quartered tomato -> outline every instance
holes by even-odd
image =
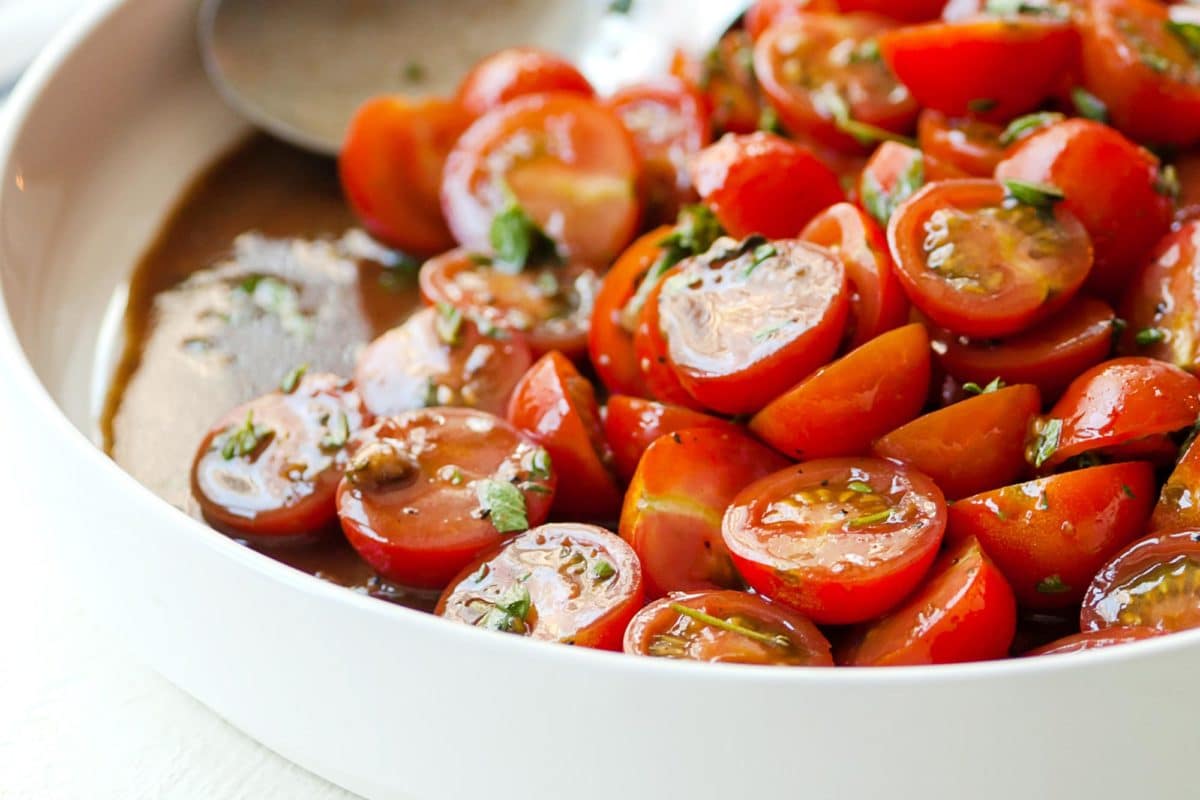
[[[552,53],[533,47],[512,47],[500,51],[477,62],[460,84],[457,94],[458,103],[475,118],[519,96],[559,91],[573,93],[589,97],[595,92],[587,80],[572,64]]]
[[[729,134],[700,153],[692,162],[692,178],[694,186],[728,233],[737,238],[758,234],[773,238],[795,237],[815,215],[844,197],[837,175],[808,149],[766,132],[741,136]]]
[[[200,444],[191,469],[191,489],[206,519],[214,526],[235,535],[266,539],[300,537],[319,533],[336,519],[334,496],[347,458],[346,443],[370,419],[358,396],[343,379],[327,374],[306,375],[287,391],[271,393],[236,408],[213,426]]]
[[[525,532],[480,557],[452,580],[437,604],[436,615],[482,628],[554,642],[608,650],[620,650],[626,626],[643,603],[640,567],[635,554],[623,540],[603,528],[580,524],[548,524]]]
[[[520,337],[483,334],[477,325],[451,305],[418,310],[404,324],[387,332],[370,343],[360,355],[355,372],[355,384],[366,406],[373,415],[384,416],[431,406],[464,406],[496,414],[506,413],[512,389],[533,361],[528,347]]]
[[[611,471],[612,455],[602,430],[599,411],[593,387],[561,353],[551,352],[542,357],[523,377],[513,391],[507,418],[515,427],[543,446],[549,454],[559,481],[553,508],[558,513],[592,519],[612,519],[621,505],[621,492]]]
[[[725,420],[683,407],[622,395],[611,395],[608,400],[603,417],[604,432],[612,452],[615,469],[619,477],[627,481],[631,479],[645,450],[656,440],[665,435],[691,428],[710,428],[737,435],[743,430],[738,426]]]
[[[854,632],[846,645],[838,651],[837,663],[849,666],[896,666],[969,662],[1000,658],[1008,653],[1016,628],[1016,605],[1012,590],[1001,573],[973,539],[969,539],[945,552],[932,568],[924,584],[900,606],[876,621]]]
[[[931,477],[949,498],[958,498],[1004,485],[1018,477],[1025,468],[1026,434],[1030,423],[1041,408],[1039,394],[1034,386],[1018,385],[984,393],[922,416],[878,439],[872,448],[876,455],[907,463]]]
[[[364,560],[385,577],[400,584],[422,588],[441,588],[481,553],[512,535],[543,523],[550,510],[557,478],[546,451],[499,417],[467,409],[441,408],[409,412],[384,419],[354,438],[351,444],[352,455],[337,491],[337,510],[346,538]]]
[[[1081,627],[1085,632],[1130,626],[1148,627],[1165,633],[1200,627],[1200,531],[1189,530],[1146,537],[1127,547],[1100,570],[1087,590],[1080,617]]]
[[[1036,610],[1072,608],[1082,597],[1088,581],[1112,555],[1143,532],[1154,498],[1155,483],[1152,466],[1143,462],[1128,462],[1062,473],[958,500],[949,508],[947,537],[955,541],[976,537],[1007,578],[1022,606]]]
[[[470,118],[457,103],[435,99],[417,101],[391,96],[372,99],[360,108],[351,122],[339,156],[339,173],[344,194],[366,229],[379,240],[411,254],[431,255],[453,246],[454,241],[438,202],[444,163],[459,137],[470,122]]]
[[[1055,641],[1024,654],[1028,656],[1054,655],[1079,652],[1133,642],[1140,641],[1162,635],[1161,631],[1145,627],[1114,627],[1093,631],[1089,631],[1071,635]]]
[[[1130,286],[1120,309],[1128,325],[1122,344],[1122,350],[1166,361],[1191,372],[1200,371],[1200,219],[1183,223],[1157,246]]]
[[[962,171],[963,175],[984,178],[992,177],[996,167],[1004,158],[1006,149],[999,141],[1005,129],[997,125],[970,117],[950,118],[936,110],[926,109],[920,115],[918,122],[918,137],[921,149],[927,156],[931,156]]]
[[[1200,446],[1196,437],[1192,437],[1162,488],[1152,514],[1149,529],[1151,533],[1188,529],[1200,529]]]
[[[647,606],[635,616],[625,634],[624,649],[628,654],[706,662],[785,666],[834,666],[829,643],[817,627],[803,616],[758,596],[736,591],[711,591],[663,598]]]
[[[754,434],[788,457],[801,460],[866,454],[875,438],[914,418],[923,406],[928,393],[930,380],[930,347],[925,328],[920,324],[913,324],[883,334],[814,373],[773,401],[751,419],[750,428]]]
[[[928,185],[910,198],[893,216],[888,229],[889,244],[901,279],[914,305],[935,323],[965,336],[994,337],[1015,334],[1046,318],[1067,303],[1083,283],[1093,262],[1087,231],[1073,214],[1033,187],[1007,188],[998,182],[980,179],[948,181]]]
[[[516,212],[549,236],[566,258],[598,266],[607,265],[633,237],[640,214],[637,193],[638,164],[634,143],[617,116],[598,102],[576,94],[557,92],[521,96],[481,116],[466,130],[446,160],[441,191],[441,206],[457,242],[472,250],[491,252],[496,217]]]
[[[687,259],[677,267],[678,272],[664,279],[657,302],[658,325],[666,342],[668,359],[685,390],[705,407],[731,414],[756,412],[835,353],[844,331],[848,309],[845,271],[840,260],[823,248],[795,240],[768,242],[760,237],[737,242],[720,239],[707,254]]]
[[[917,149],[898,142],[888,141],[881,144],[864,167],[858,181],[858,203],[881,225],[886,226],[897,207],[928,182],[966,177],[958,168],[946,164],[934,156],[928,155]]]
[[[633,546],[643,566],[647,596],[656,597],[677,591],[741,587],[741,583],[721,536],[722,515],[732,499],[747,485],[785,466],[787,462],[740,432],[713,428],[694,428],[670,433],[655,440],[643,454],[624,500],[619,529],[621,536]]]
[[[783,20],[787,20],[813,12],[826,13],[835,13],[840,9],[837,0],[757,0],[747,10],[743,19],[743,25],[746,31],[755,40],[770,27]]]
[[[829,459],[787,468],[746,487],[729,506],[723,519],[723,536],[740,574],[756,591],[797,610],[820,624],[849,624],[873,619],[896,605],[918,585],[935,559],[945,529],[946,507],[941,491],[928,477],[902,466],[877,459]]]

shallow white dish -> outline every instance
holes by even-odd
[[[329,586],[234,544],[164,503],[117,468],[92,443],[94,396],[108,374],[93,367],[106,307],[189,177],[244,131],[205,83],[193,44],[193,5],[183,0],[112,0],[77,22],[38,62],[14,95],[8,127],[0,136],[0,368],[4,372],[5,457],[19,460],[20,492],[45,524],[20,535],[52,535],[85,603],[156,669],[238,727],[300,765],[370,798],[537,800],[544,798],[919,798],[1110,797],[1167,795],[1192,784],[1200,738],[1190,689],[1200,669],[1200,631],[1077,656],[951,667],[864,671],[718,667],[622,657],[486,634]]]

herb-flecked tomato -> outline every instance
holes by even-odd
[[[1162,635],[1161,631],[1145,627],[1115,627],[1083,632],[1062,638],[1024,654],[1026,656],[1040,656],[1072,653],[1108,647],[1156,637]]]
[[[721,536],[722,514],[738,492],[747,485],[783,467],[788,463],[742,433],[716,428],[695,428],[669,433],[654,441],[642,456],[624,500],[619,529],[621,536],[633,546],[643,566],[647,596],[658,597],[677,591],[741,587],[741,583]]]
[[[722,525],[723,536],[740,574],[755,591],[795,609],[821,624],[851,624],[873,619],[893,607],[917,587],[935,559],[945,529],[946,505],[940,490],[929,478],[904,466],[881,460],[861,458],[820,460],[786,468],[744,488],[727,508]]]
[[[516,634],[534,639],[608,650],[620,650],[626,626],[643,603],[640,565],[631,548],[615,534],[595,526],[579,524],[548,524],[529,530],[496,547],[465,568],[446,588],[434,612],[440,616],[486,629]]]
[[[667,346],[660,322],[659,301],[666,278],[679,273],[680,267],[676,265],[665,273],[653,285],[639,314],[634,334],[634,351],[644,384],[650,396],[657,400],[699,410],[703,408],[684,387],[668,359]]]
[[[1017,385],[983,393],[922,416],[878,439],[872,448],[876,455],[906,463],[931,477],[949,498],[963,497],[1003,485],[1018,477],[1025,468],[1025,448],[1028,426],[1041,408],[1039,393],[1034,386]]]
[[[1148,627],[1165,633],[1200,627],[1200,532],[1192,530],[1150,536],[1139,540],[1117,555],[1097,573],[1084,598],[1080,619],[1082,631],[1090,631],[1130,626]]]
[[[743,26],[752,39],[756,39],[769,28],[777,23],[810,13],[836,13],[839,9],[837,0],[757,0],[747,10],[743,19]]]
[[[599,409],[591,383],[559,352],[551,352],[540,358],[521,379],[512,393],[508,419],[518,429],[543,446],[549,454],[559,481],[553,507],[557,513],[593,519],[612,519],[621,506],[621,494],[611,470],[612,455],[602,430]]]
[[[1197,443],[1200,439],[1194,437],[1187,445],[1167,480],[1163,485],[1151,516],[1149,529],[1150,533],[1187,529],[1200,529],[1200,447]]]
[[[1013,335],[1048,317],[1067,303],[1083,283],[1093,262],[1088,232],[1074,215],[1060,205],[1049,208],[1041,204],[1040,193],[1020,201],[997,181],[979,179],[948,181],[928,185],[914,195],[892,216],[887,235],[899,276],[915,306],[935,323],[959,334],[978,337],[995,337]]]
[[[764,107],[753,71],[752,60],[752,41],[747,31],[736,28],[725,33],[702,61],[677,50],[669,71],[702,93],[710,110],[713,131],[717,135],[724,133],[751,133],[758,129]]]
[[[929,340],[923,324],[916,323],[882,334],[834,362],[818,370],[769,404],[753,417],[749,427],[755,435],[782,453],[796,460],[804,460],[866,454],[877,437],[909,421],[920,412],[928,393],[931,373]]]
[[[758,596],[736,591],[709,591],[700,593],[675,595],[649,604],[635,616],[625,634],[624,649],[627,654],[707,662],[783,666],[834,666],[829,642],[812,622],[793,611]]]
[[[916,23],[938,19],[946,0],[837,0],[839,8],[844,12],[867,12],[883,15],[904,23]]]
[[[877,148],[862,170],[858,183],[858,203],[881,225],[886,226],[897,207],[928,182],[967,177],[961,170],[915,148],[899,142],[886,141]]]
[[[1123,351],[1166,361],[1191,372],[1200,371],[1200,219],[1183,223],[1154,249],[1146,263],[1131,283],[1122,303],[1121,311],[1128,324],[1121,346]]]
[[[1113,554],[1142,533],[1149,517],[1155,490],[1153,468],[1145,462],[1127,462],[1061,473],[958,500],[949,508],[947,537],[954,541],[975,537],[1005,575],[1023,607],[1041,610],[1071,608],[1081,600],[1088,582]]]
[[[594,94],[593,88],[584,76],[571,64],[555,54],[533,47],[513,47],[501,50],[478,61],[466,75],[457,91],[457,102],[473,117],[477,117],[519,96],[559,91],[573,93],[588,97]]]
[[[962,171],[965,176],[992,178],[996,167],[1004,159],[1006,148],[999,142],[1004,129],[997,125],[970,117],[964,117],[952,119],[937,111],[926,109],[920,115],[918,122],[918,138],[921,149],[927,156],[931,156]]]
[[[711,428],[739,435],[743,430],[731,422],[684,407],[623,395],[611,395],[608,400],[603,417],[605,435],[613,454],[614,467],[619,477],[627,481],[631,479],[645,450],[656,440],[665,435],[691,428]]]
[[[366,229],[379,240],[409,253],[431,255],[453,246],[454,241],[438,202],[444,163],[459,137],[471,120],[458,104],[444,100],[432,99],[417,101],[391,96],[371,99],[359,109],[351,122],[339,156],[338,168],[344,194]]]
[[[772,134],[760,132],[746,135],[729,134],[702,151],[692,162],[692,181],[703,200],[711,208],[726,231],[732,236],[740,238],[756,233],[771,238],[795,237],[813,217],[827,207],[845,198],[837,175],[808,149]]]
[[[1003,576],[974,539],[968,539],[949,549],[935,563],[923,585],[901,605],[880,619],[857,630],[837,655],[838,664],[850,666],[896,666],[971,662],[1001,658],[1007,655],[1016,629],[1016,604],[1012,590]]]
[[[569,264],[565,266],[531,266],[517,273],[484,257],[474,256],[462,250],[454,250],[427,261],[419,271],[419,284],[423,299],[432,306],[442,304],[456,308],[490,334],[495,329],[521,334],[535,356],[557,349],[573,359],[585,355],[594,300],[602,280],[595,270],[582,264]]]
[[[557,478],[546,451],[502,419],[472,409],[440,408],[409,412],[384,419],[352,439],[352,455],[337,491],[337,510],[345,536],[361,557],[384,577],[407,586],[440,589],[481,553],[515,533],[540,525],[549,514]]]
[[[666,342],[668,359],[685,390],[705,407],[729,414],[754,413],[832,356],[843,336],[849,307],[844,266],[829,251],[795,239],[768,242],[760,237],[737,242],[721,238],[706,254],[681,261],[677,272],[665,278],[657,301],[658,325]]]
[[[754,44],[754,71],[763,91],[787,130],[849,152],[858,152],[878,141],[881,131],[901,134],[911,130],[918,110],[914,100],[878,56],[878,36],[894,27],[890,22],[873,15],[798,14],[766,29]]]
[[[360,355],[355,372],[355,385],[367,408],[376,416],[386,416],[430,406],[464,406],[496,414],[505,414],[513,388],[532,362],[528,346],[517,336],[485,335],[474,322],[451,305],[418,310],[403,324],[385,333],[370,343]]]
[[[482,115],[466,130],[446,160],[441,190],[441,206],[457,242],[470,249],[487,252],[492,248],[492,232],[497,216],[517,208],[554,242],[565,257],[601,267],[608,264],[634,236],[640,212],[636,186],[639,170],[634,143],[617,116],[598,102],[576,94],[557,92],[522,96]]]
[[[1105,124],[1084,119],[1069,119],[1037,131],[1016,146],[1008,157],[997,166],[995,174],[998,180],[1017,180],[1056,187],[1065,195],[1062,206],[1072,212],[1085,226],[1093,244],[1095,263],[1087,282],[1087,290],[1112,298],[1122,290],[1152,247],[1167,233],[1173,214],[1172,202],[1160,185],[1158,159]]]
[[[369,414],[347,382],[331,374],[305,375],[287,390],[264,395],[229,412],[211,428],[199,446],[191,471],[191,488],[206,519],[220,529],[237,535],[268,539],[316,535],[336,519],[334,496],[348,458],[346,448],[350,437],[369,421]]]

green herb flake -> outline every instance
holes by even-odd
[[[895,183],[890,191],[886,191],[872,171],[864,172],[862,184],[862,199],[865,210],[882,225],[886,227],[896,207],[913,194],[925,184],[925,167],[923,154],[918,150],[914,150],[910,161],[906,168],[897,175]]]
[[[1041,209],[1049,209],[1065,198],[1064,193],[1056,187],[1045,183],[1029,182],[1012,179],[1003,180],[1008,196],[1022,204]]]
[[[523,580],[519,580],[498,596],[492,607],[476,624],[487,629],[504,632],[525,633],[527,629],[527,622],[532,606],[532,600],[528,589]]]
[[[309,369],[309,364],[303,363],[290,370],[281,380],[279,385],[281,391],[287,394],[294,392]]]
[[[446,344],[453,347],[460,343],[464,318],[462,312],[457,308],[445,302],[439,302],[435,308],[434,328],[439,339]]]
[[[247,457],[256,452],[262,443],[275,434],[270,428],[254,423],[253,410],[249,410],[242,424],[228,432],[222,444],[220,452],[225,461],[231,460],[237,457]]]
[[[1130,498],[1135,500],[1136,495],[1132,489],[1127,484],[1122,484],[1122,490],[1125,495]]]
[[[1163,342],[1166,338],[1166,332],[1160,328],[1146,328],[1138,330],[1133,339],[1138,346],[1149,346]]]
[[[767,242],[754,247],[752,254],[752,261],[743,274],[748,277],[756,268],[767,260],[777,255],[778,251],[773,244]]]
[[[972,382],[965,383],[962,387],[964,392],[974,395],[979,395],[993,393],[1007,386],[1001,378],[997,377],[986,385],[981,387],[978,383]]]
[[[1009,146],[1039,130],[1062,121],[1066,118],[1063,114],[1055,112],[1037,112],[1020,117],[1012,121],[1001,134],[998,139],[999,143],[1004,146]]]
[[[1157,193],[1168,198],[1173,202],[1177,202],[1181,191],[1181,187],[1177,170],[1173,164],[1166,164],[1159,170],[1155,180],[1155,189]]]
[[[777,113],[774,108],[768,105],[764,107],[760,113],[757,123],[758,130],[770,133],[781,134],[784,132],[781,122]]]
[[[889,509],[850,520],[847,524],[848,527],[855,528],[867,526],[882,522],[888,521],[891,515],[891,510]]]
[[[320,442],[320,446],[325,449],[338,450],[345,446],[350,437],[350,424],[348,416],[345,411],[339,411],[334,419],[334,423],[327,431]]]
[[[848,135],[862,145],[868,146],[885,141],[894,141],[914,147],[918,144],[913,139],[879,127],[874,125],[853,119],[849,105],[843,96],[834,89],[828,87],[813,95],[814,104],[831,119],[838,130]]]
[[[1165,73],[1170,67],[1171,63],[1169,59],[1160,53],[1150,50],[1146,50],[1140,53],[1142,63],[1154,72],[1159,73]]]
[[[1083,117],[1097,122],[1107,122],[1109,117],[1107,105],[1095,95],[1082,87],[1076,87],[1071,91],[1072,102],[1078,114]]]
[[[681,615],[707,626],[738,634],[757,642],[783,648],[789,648],[793,645],[790,638],[782,634],[770,634],[756,630],[684,605],[680,603],[671,603],[669,607],[677,614]]]
[[[869,38],[861,42],[850,54],[850,63],[876,63],[880,61],[882,57],[880,47],[877,39],[873,38]]]
[[[1059,574],[1053,574],[1038,582],[1036,589],[1039,593],[1046,594],[1062,594],[1071,591],[1071,587],[1064,582]]]
[[[596,581],[603,581],[607,580],[616,574],[616,571],[612,564],[605,560],[598,560],[592,566],[591,572],[593,577]]]
[[[1041,429],[1037,434],[1033,448],[1033,465],[1038,468],[1042,467],[1053,455],[1057,451],[1062,431],[1062,419],[1052,418],[1044,421]]]
[[[970,112],[980,114],[986,113],[993,110],[999,105],[996,99],[983,97],[985,98],[976,98],[967,102],[967,107]]]
[[[1112,343],[1113,347],[1116,347],[1129,324],[1122,318],[1118,317],[1114,317],[1111,323],[1112,331]]]
[[[489,518],[498,533],[507,533],[523,531],[529,528],[526,505],[524,496],[518,487],[509,482],[492,479],[485,479],[477,483],[476,490],[481,510],[485,516]]]
[[[1178,39],[1185,47],[1192,58],[1200,58],[1200,23],[1169,19],[1165,22],[1167,31]]]
[[[490,242],[495,254],[495,263],[508,271],[515,273],[521,271],[531,264],[555,264],[561,261],[556,244],[526,213],[515,201],[511,201],[504,209],[494,217],[489,234]]]
[[[552,463],[551,458],[547,450],[543,448],[538,448],[532,454],[530,458],[529,466],[530,477],[536,480],[544,480],[550,477],[552,469]]]
[[[853,492],[866,494],[873,493],[873,488],[868,484],[862,481],[856,481],[852,481],[847,484],[847,488]]]

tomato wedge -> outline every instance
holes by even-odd
[[[935,559],[945,529],[946,507],[941,491],[929,478],[904,466],[877,459],[828,459],[786,468],[746,487],[727,508],[722,525],[723,536],[739,572],[753,589],[806,615],[819,624],[851,624],[873,619],[896,605],[918,585]]]
[[[1148,627],[1164,633],[1200,627],[1200,532],[1189,530],[1146,537],[1127,547],[1100,570],[1089,587],[1083,602],[1080,620],[1084,632],[1130,626]]]
[[[1152,514],[1149,529],[1151,533],[1166,532],[1185,529],[1200,529],[1200,449],[1196,437],[1192,437],[1162,488]]]
[[[587,79],[571,64],[555,54],[533,47],[514,47],[501,50],[478,61],[462,80],[457,92],[457,102],[473,117],[477,117],[518,97],[526,95],[560,91],[591,97],[595,92]]]
[[[1190,372],[1200,371],[1200,219],[1183,223],[1161,241],[1130,285],[1120,309],[1129,326],[1121,345],[1124,352],[1147,356],[1171,363]]]
[[[927,109],[922,111],[918,120],[918,141],[923,152],[961,171],[963,175],[984,178],[992,177],[996,167],[1005,157],[1006,149],[999,141],[1005,129],[997,125],[970,117],[950,118],[935,110]]]
[[[619,477],[627,481],[631,479],[645,450],[660,437],[690,428],[710,428],[737,435],[743,433],[741,428],[725,420],[682,407],[624,395],[611,395],[608,400],[603,417],[604,432],[613,454],[614,467]]]
[[[1062,638],[1024,654],[1026,656],[1034,656],[1055,655],[1079,652],[1133,642],[1140,641],[1162,635],[1161,631],[1144,627],[1114,627],[1093,631],[1087,631]]]
[[[858,181],[858,203],[881,225],[886,226],[897,207],[928,182],[967,177],[961,170],[917,149],[898,142],[888,141],[880,145],[864,167]]]

